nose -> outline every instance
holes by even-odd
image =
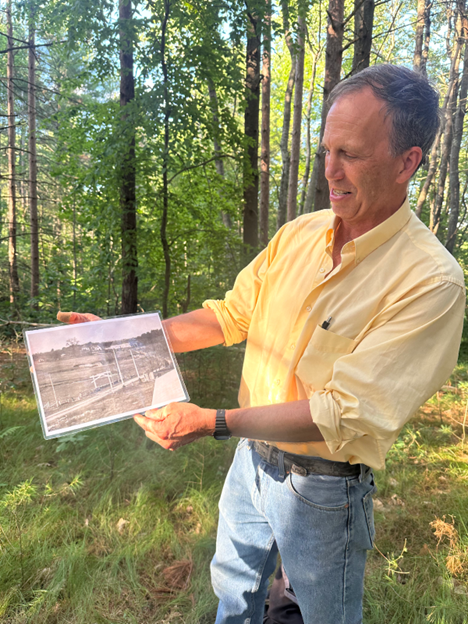
[[[330,151],[325,154],[325,176],[328,181],[337,180],[343,179],[344,175],[342,164],[341,160],[338,155]]]

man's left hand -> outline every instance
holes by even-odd
[[[215,428],[216,410],[210,409],[204,409],[190,403],[171,403],[160,409],[152,409],[147,411],[144,416],[139,414],[134,416],[135,422],[144,429],[147,437],[156,442],[166,449],[172,451],[179,447],[192,442],[199,438],[213,434]]]

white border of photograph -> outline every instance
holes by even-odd
[[[121,316],[85,323],[69,325],[55,325],[41,329],[27,330],[23,331],[30,368],[44,439],[50,439],[67,435],[130,418],[137,413],[143,413],[148,410],[162,407],[168,403],[189,401],[189,397],[175,357],[163,327],[159,312],[142,314]],[[44,384],[39,384],[36,372],[42,362],[38,360],[39,354],[51,352],[52,348],[57,351],[65,347],[67,340],[77,340],[80,345],[94,343],[118,342],[135,340],[146,332],[161,329],[172,366],[168,373],[175,372],[177,381],[175,392],[168,398],[158,401],[155,395],[157,390],[155,377],[155,383],[151,405],[142,405],[135,409],[60,428],[51,430],[47,422],[51,415],[46,416],[43,402]],[[92,405],[99,404],[99,396],[95,396]],[[107,374],[112,393],[113,382]],[[117,389],[125,388],[125,384],[123,380]],[[129,332],[129,323],[132,323],[132,330]],[[150,319],[157,322],[147,324]],[[133,363],[138,371],[132,354]],[[108,397],[108,391],[102,398]],[[96,335],[101,338],[96,341]],[[139,387],[135,385],[134,390]],[[95,336],[94,340],[90,339]]]

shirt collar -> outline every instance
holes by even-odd
[[[406,225],[412,214],[408,199],[407,197],[402,205],[394,214],[374,228],[345,245],[343,251],[349,246],[355,248],[355,259],[357,263],[361,261],[376,249],[389,240]],[[340,219],[334,214],[326,233],[326,251],[331,255],[335,235]]]

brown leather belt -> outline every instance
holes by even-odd
[[[348,462],[331,461],[315,457],[295,454],[284,452],[284,468],[286,473],[292,472],[304,476],[311,474],[319,474],[328,476],[351,477],[361,475],[361,464],[351,464]],[[268,444],[264,442],[254,441],[253,446],[257,453],[266,461],[274,466],[278,466],[278,460],[280,451],[277,447]],[[367,466],[364,466],[365,471],[370,470]]]

